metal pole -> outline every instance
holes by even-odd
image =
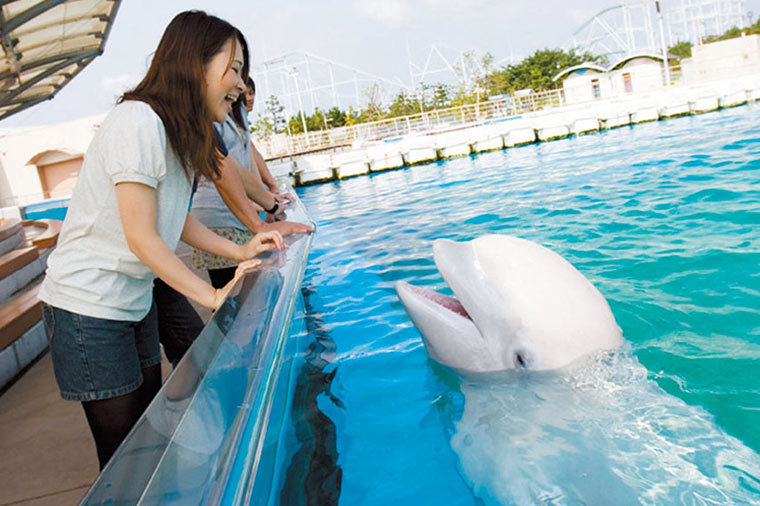
[[[411,88],[414,89],[416,88],[416,85],[414,72],[411,53],[408,40],[407,38],[406,44],[408,63],[411,82]]]
[[[307,142],[308,145],[308,132],[304,114],[303,110],[303,106],[299,87],[297,78],[298,74],[294,67],[291,72],[292,76],[293,76],[296,88],[296,92],[302,123],[304,132],[306,136]]]
[[[626,49],[627,52],[634,52],[635,48],[635,44],[633,30],[629,9],[628,5],[622,5],[623,18],[625,34],[627,41],[628,46]]]
[[[462,66],[463,78],[464,84],[466,89],[469,91],[469,76],[467,71],[464,52],[460,52],[460,61]]]
[[[357,75],[358,74],[354,73],[354,78],[355,98],[355,102],[357,106],[357,110],[360,106],[360,102],[359,89]]]
[[[311,75],[310,68],[310,61],[308,55],[306,57],[306,61],[307,79],[309,96],[311,101],[311,108],[312,110],[316,109],[317,105],[314,94],[314,88]]]
[[[660,30],[661,44],[664,68],[665,72],[666,86],[671,86],[671,80],[669,67],[667,53],[667,47],[665,42],[665,38],[663,18],[660,8],[659,1],[655,0],[655,4],[656,10],[658,17],[658,21]]]
[[[260,92],[259,96],[263,96],[266,100],[272,94],[270,85],[269,78],[270,71],[266,62],[264,62],[264,92],[262,95]],[[258,102],[261,103],[261,98]]]
[[[337,108],[338,107],[339,107],[336,90],[335,85],[335,81],[334,79],[332,63],[330,63],[328,67],[329,68],[329,72],[331,85],[331,89],[333,102],[333,106]]]

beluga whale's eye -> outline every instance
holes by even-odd
[[[520,351],[516,351],[514,354],[514,362],[515,368],[527,368],[528,366],[528,362],[526,357],[524,353]]]

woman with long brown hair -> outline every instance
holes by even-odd
[[[220,158],[212,122],[225,120],[232,104],[243,91],[248,69],[248,47],[242,34],[229,23],[196,10],[178,14],[166,28],[146,75],[136,88],[126,93],[102,124],[87,151],[56,250],[51,254],[40,294],[56,377],[63,398],[81,401],[96,444],[101,470],[159,389],[161,384],[160,351],[152,286],[155,275],[187,297],[211,309],[217,309],[241,274],[259,263],[251,259],[264,250],[283,247],[282,237],[276,232],[260,234],[242,246],[215,235],[188,213],[194,177],[215,177]],[[217,290],[190,271],[173,252],[180,238],[194,247],[241,262],[234,280]]]

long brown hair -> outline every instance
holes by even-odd
[[[180,13],[168,25],[155,52],[149,70],[143,79],[134,89],[123,94],[119,101],[138,100],[147,103],[160,117],[164,125],[169,142],[189,178],[194,174],[214,178],[219,176],[218,164],[219,158],[212,114],[208,109],[205,98],[205,67],[230,39],[241,45],[244,59],[241,74],[245,80],[248,73],[248,48],[245,38],[240,31],[227,22],[202,11],[193,10]]]

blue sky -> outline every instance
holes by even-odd
[[[245,33],[252,48],[254,64],[290,52],[302,50],[387,78],[410,82],[408,47],[414,61],[420,65],[432,44],[454,51],[474,50],[478,53],[490,52],[498,62],[504,63],[530,54],[538,48],[569,46],[574,31],[602,9],[621,3],[620,0],[585,0],[581,3],[562,0],[535,0],[531,2],[500,0],[293,0],[262,1],[240,0],[193,1],[183,0],[123,0],[104,54],[93,62],[52,100],[36,106],[3,121],[1,127],[23,126],[56,123],[109,110],[120,93],[142,76],[164,28],[176,13],[191,8],[203,9],[230,21]],[[744,9],[760,15],[760,0],[747,0]],[[662,0],[663,8],[677,4],[677,0]]]

